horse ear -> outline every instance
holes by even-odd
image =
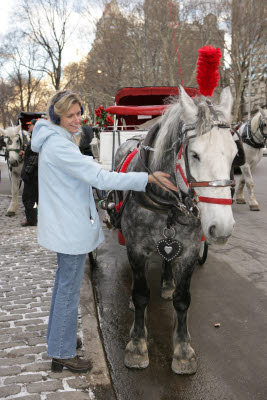
[[[5,132],[5,129],[4,131],[1,127],[0,130],[0,136],[4,136]]]
[[[231,112],[233,104],[233,98],[230,89],[230,87],[228,86],[222,90],[220,97],[220,103],[218,107],[228,120],[230,120],[231,116]]]
[[[185,91],[181,85],[179,85],[179,94],[180,104],[183,110],[183,118],[185,123],[190,123],[195,122],[197,116],[198,110],[198,109],[194,102],[190,97]]]

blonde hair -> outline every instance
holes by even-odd
[[[57,117],[59,118],[63,116],[69,109],[72,105],[78,103],[82,107],[82,103],[81,99],[78,94],[72,92],[68,90],[59,90],[53,95],[51,97],[48,102],[47,107],[47,115],[50,121],[54,123],[56,123],[53,117]],[[51,114],[51,108],[52,106],[54,112],[54,116],[53,115],[53,111]]]
[[[47,106],[47,111],[46,113],[49,120],[56,125],[60,125],[60,119],[70,108],[74,104],[79,104],[82,108],[82,103],[81,99],[78,94],[72,92],[66,89],[64,90],[60,90],[50,97]],[[77,145],[79,145],[81,135],[75,135],[77,136],[72,135]]]

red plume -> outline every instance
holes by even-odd
[[[199,86],[199,90],[202,95],[207,96],[212,96],[214,90],[218,85],[218,81],[220,78],[218,70],[220,63],[220,59],[222,55],[219,48],[216,49],[210,45],[209,46],[205,46],[200,49],[198,49],[199,55],[197,63],[198,67],[197,68],[197,77],[196,79]]]

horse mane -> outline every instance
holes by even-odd
[[[176,98],[172,98],[162,117],[160,124],[160,128],[158,133],[156,142],[154,147],[155,149],[153,160],[153,165],[156,169],[159,168],[163,157],[167,149],[171,148],[174,143],[182,136],[182,127],[184,123],[183,116],[183,109],[178,99]],[[197,121],[193,121],[190,123],[196,123],[196,135],[201,136],[209,130],[211,129],[213,119],[204,96],[197,96],[192,99],[198,108]],[[222,115],[222,110],[214,108],[218,114]]]
[[[251,120],[251,128],[252,132],[256,132],[257,128],[258,129],[260,122],[261,114],[259,110],[253,117]]]

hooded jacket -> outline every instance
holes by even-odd
[[[34,128],[31,143],[32,151],[39,153],[38,169],[39,173],[38,231],[38,241],[40,245],[55,252],[67,254],[83,254],[93,251],[103,241],[104,237],[96,208],[92,190],[92,186],[102,190],[127,190],[144,191],[148,181],[148,174],[144,172],[130,172],[126,174],[106,171],[89,156],[82,155],[72,136],[67,130],[44,119],[39,119]]]

